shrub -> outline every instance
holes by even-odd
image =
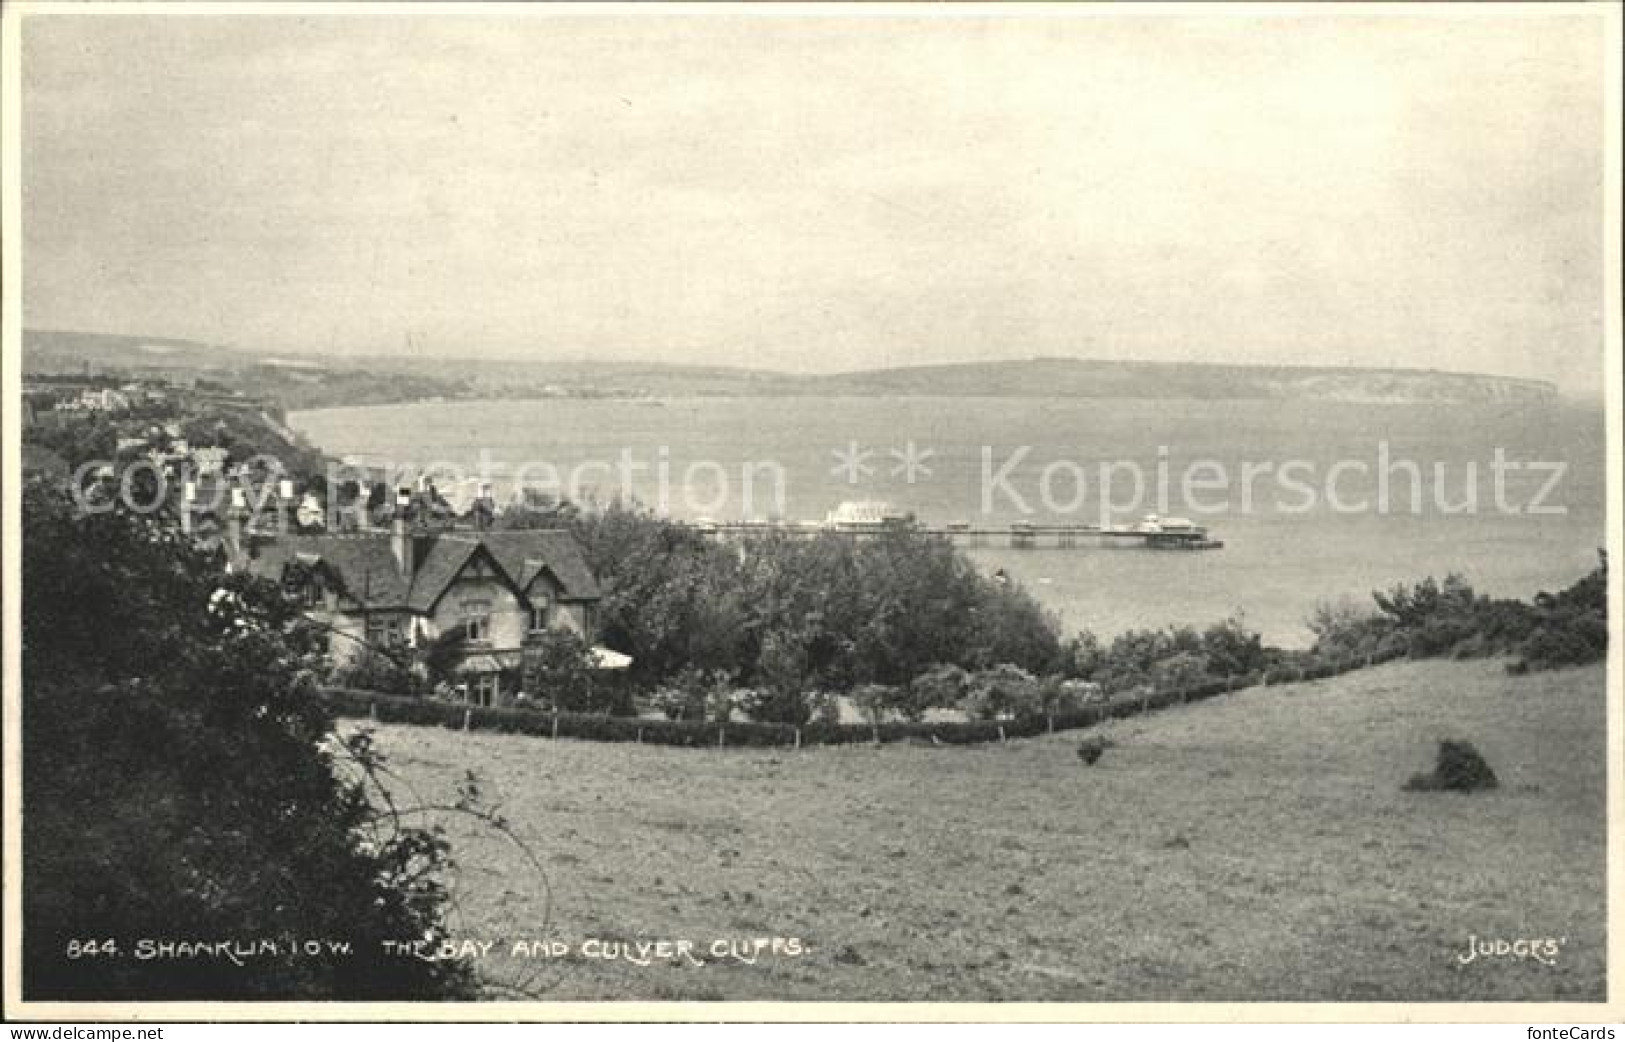
[[[908,686],[909,707],[905,714],[909,719],[920,719],[926,710],[935,708],[942,709],[958,708],[965,696],[970,679],[966,671],[953,664],[937,664],[912,679]]]
[[[663,685],[654,689],[650,696],[650,705],[665,716],[668,720],[703,719],[705,710],[703,697],[696,699],[693,692],[683,687],[672,685]]]
[[[976,673],[970,679],[962,705],[967,714],[975,719],[988,720],[1032,716],[1041,712],[1037,680],[1033,675],[1016,665],[1006,663]]]
[[[857,708],[871,723],[878,724],[890,713],[895,710],[899,701],[898,693],[905,689],[876,684],[866,684],[854,689],[850,697]]]
[[[1149,673],[1157,691],[1185,692],[1210,679],[1209,665],[1207,655],[1191,652],[1180,652],[1156,662]]]
[[[526,642],[522,654],[523,685],[526,692],[546,700],[554,708],[571,711],[606,711],[611,707],[607,693],[599,690],[590,646],[577,633],[564,630],[549,630]]]
[[[373,805],[365,774],[377,761],[360,742],[343,746],[363,777],[339,777],[328,712],[313,682],[325,649],[322,635],[272,583],[223,572],[219,558],[203,554],[178,532],[122,511],[81,517],[67,500],[38,486],[27,491],[23,511],[23,872],[23,992],[31,1000],[437,999],[472,996],[472,978],[464,963],[386,957],[383,939],[443,940],[445,840],[430,831],[380,828],[391,816]],[[111,937],[127,951],[137,938],[176,937],[195,938],[292,937],[350,942],[354,955],[299,956],[283,949],[256,957],[244,972],[227,960],[98,959],[93,972],[68,952],[69,941]]]
[[[1430,773],[1414,775],[1404,786],[1408,791],[1429,791],[1442,790],[1466,792],[1497,788],[1498,781],[1493,771],[1472,744],[1467,741],[1440,741],[1435,769]]]
[[[1087,766],[1094,766],[1108,748],[1112,747],[1116,744],[1108,738],[1096,736],[1081,742],[1077,748],[1077,753],[1080,759]]]
[[[1531,630],[1515,649],[1519,657],[1515,664],[1518,671],[1558,668],[1598,661],[1606,656],[1608,647],[1607,552],[1599,550],[1599,564],[1593,571],[1569,588],[1555,595],[1543,593],[1537,595],[1533,606]]]
[[[332,682],[340,686],[368,689],[403,695],[418,693],[421,683],[407,666],[386,654],[368,648],[360,650],[349,664],[333,671]]]

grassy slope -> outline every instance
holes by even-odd
[[[855,747],[780,753],[677,750],[381,727],[379,739],[395,768],[425,796],[447,792],[465,765],[478,767],[514,827],[540,852],[553,893],[550,933],[575,945],[586,937],[695,939],[799,936],[814,946],[810,955],[680,968],[578,960],[517,962],[496,957],[514,937],[537,936],[550,919],[537,877],[504,842],[448,820],[457,847],[462,935],[501,941],[482,965],[489,977],[544,985],[547,999],[1014,1000],[1600,1000],[1604,984],[1605,709],[1602,668],[1509,679],[1497,663],[1400,663],[1318,683],[1246,691],[1209,703],[1110,726],[1118,745],[1092,770],[1078,763],[1075,734],[981,748]],[[1471,739],[1501,776],[1501,790],[1477,795],[1403,793],[1403,780],[1431,765],[1437,739]],[[1529,962],[1454,964],[1468,937],[1567,937],[1556,967]]]

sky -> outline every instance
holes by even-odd
[[[175,336],[263,350],[651,360],[815,371],[1036,356],[1422,367],[1540,377],[1581,392],[1602,386],[1605,11],[1532,13],[1522,8],[1239,14],[1214,5],[1165,15],[1100,9],[938,14],[716,12],[257,16],[33,15],[23,18],[23,313],[27,327]]]

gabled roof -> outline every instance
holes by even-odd
[[[369,608],[406,608],[410,590],[395,561],[386,532],[339,535],[280,536],[251,550],[247,569],[252,573],[280,581],[285,565],[297,561],[308,566],[310,557],[316,557],[328,571],[338,577],[346,596]]]
[[[441,596],[467,565],[470,560],[480,552],[480,543],[474,539],[463,539],[452,535],[415,540],[415,572],[408,603],[413,610],[425,613],[432,611]]]
[[[539,571],[547,570],[562,588],[562,600],[595,600],[601,597],[601,590],[576,538],[568,530],[536,529],[484,533],[481,538],[498,562],[519,585],[521,589],[527,589]]]
[[[427,614],[476,554],[487,554],[501,577],[523,596],[536,576],[544,571],[560,585],[560,600],[597,600],[602,594],[578,544],[569,531],[531,530],[493,533],[447,532],[413,537],[414,574],[409,584],[399,571],[388,532],[279,536],[251,547],[247,568],[251,573],[280,581],[286,565],[296,562],[308,568],[318,563],[339,578],[345,594],[368,609],[404,608]]]

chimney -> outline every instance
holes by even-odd
[[[414,548],[410,524],[407,516],[411,501],[410,488],[402,487],[397,492],[394,512],[391,521],[391,549],[401,575],[409,581],[413,575],[415,563],[413,559]]]
[[[228,572],[243,556],[243,521],[247,512],[246,496],[241,488],[232,488],[230,498],[230,505],[226,512],[226,526],[224,540]]]
[[[279,536],[286,535],[290,532],[290,522],[294,499],[294,485],[291,480],[283,478],[277,484],[276,516],[277,520],[276,531]]]

